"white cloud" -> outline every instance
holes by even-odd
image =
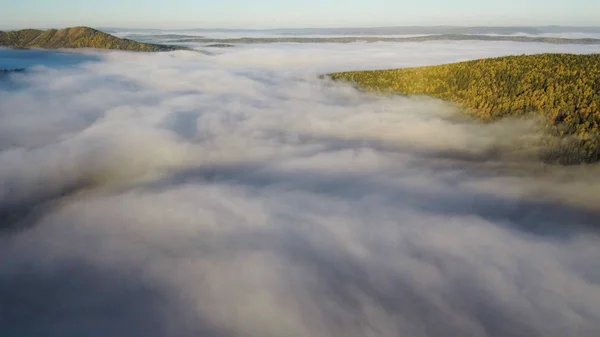
[[[183,52],[156,54],[101,53],[101,61],[74,65],[68,69],[38,68],[10,79],[16,88],[0,90],[0,214],[5,231],[0,240],[0,330],[16,335],[157,336],[463,336],[585,336],[600,333],[600,239],[595,228],[600,212],[597,201],[597,166],[558,168],[537,163],[534,150],[520,151],[513,146],[530,134],[531,121],[509,121],[487,126],[462,118],[450,104],[424,98],[378,97],[357,92],[347,85],[316,79],[315,74],[335,70],[427,64],[514,53],[566,50],[590,53],[589,47],[499,43],[428,43],[393,45],[276,45],[236,48],[212,57]]]

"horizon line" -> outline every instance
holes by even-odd
[[[266,31],[289,30],[333,30],[356,29],[383,29],[406,28],[482,28],[486,29],[519,28],[526,28],[530,29],[543,28],[553,28],[596,29],[600,30],[600,25],[596,26],[586,25],[579,26],[575,25],[488,25],[402,25],[380,26],[361,26],[317,27],[289,27],[267,28],[244,28],[206,27],[184,28],[145,27],[110,26],[94,25],[68,25],[61,28],[53,27],[39,27],[9,28],[5,31],[12,31],[26,29],[38,29],[42,30],[53,29],[61,29],[77,27],[86,27],[98,29],[121,29],[144,30],[208,30],[231,31]]]

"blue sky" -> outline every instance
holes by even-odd
[[[600,26],[600,0],[255,0],[249,1],[233,0],[42,0],[0,0],[0,29],[31,27],[43,28],[82,25],[101,27],[165,28],[247,28],[326,27],[427,25],[551,25]]]

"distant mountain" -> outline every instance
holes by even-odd
[[[484,120],[491,121],[510,116],[539,115],[546,117],[548,130],[561,141],[550,140],[551,148],[544,156],[548,160],[565,164],[600,161],[600,54],[581,55],[563,54],[542,54],[505,57],[426,67],[386,70],[349,72],[328,75],[333,79],[348,81],[367,91],[395,93],[410,95],[427,95],[457,103],[469,113]]]
[[[185,47],[161,45],[146,43],[142,43],[126,39],[122,39],[89,27],[74,27],[58,30],[54,29],[46,30],[24,29],[24,30],[4,32],[0,31],[0,47],[19,48],[42,48],[49,49],[72,48],[90,48],[145,52],[152,52],[169,51],[181,49],[186,49]]]
[[[22,72],[26,70],[24,69],[0,69],[0,79],[1,79],[6,76],[7,76],[12,73]]]
[[[16,68],[14,69],[0,69],[0,75],[9,73],[14,72],[21,72],[25,70],[26,69],[20,68]]]
[[[224,44],[255,44],[278,43],[348,43],[365,42],[369,43],[378,42],[416,42],[439,41],[497,41],[528,42],[558,44],[583,44],[596,45],[600,44],[600,39],[592,38],[572,38],[519,36],[515,35],[506,36],[492,35],[445,34],[431,35],[405,37],[364,36],[324,37],[257,37],[223,38],[191,37],[174,40],[171,42],[180,43],[188,43],[192,42],[201,43]]]
[[[306,35],[314,34],[319,35],[421,35],[457,34],[474,35],[496,34],[501,35],[526,34],[535,35],[549,33],[600,33],[600,27],[579,27],[557,26],[474,26],[470,27],[450,26],[399,26],[395,27],[378,27],[354,28],[350,27],[346,28],[315,28],[293,29],[285,29],[273,30],[284,34],[297,35],[295,34]]]
[[[242,33],[240,34],[248,33],[252,34],[259,33],[281,35],[332,35],[355,36],[396,35],[428,35],[451,34],[480,35],[491,34],[504,35],[527,34],[533,35],[546,34],[581,33],[596,34],[600,34],[600,27],[540,26],[474,26],[470,27],[466,26],[394,26],[390,27],[357,27],[335,28],[288,28],[266,29],[227,29],[207,28],[185,29],[170,29],[166,30],[156,29],[137,29],[110,27],[101,30],[111,33],[126,31],[136,34],[160,34],[165,31],[185,34],[186,32],[215,33],[223,32]]]

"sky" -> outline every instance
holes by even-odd
[[[393,0],[255,0],[251,1],[233,0],[102,0],[0,0],[0,29],[35,28],[60,28],[68,26],[81,25],[97,27],[150,28],[290,28],[313,27],[369,27],[419,25],[452,25],[461,26],[478,25],[489,26],[496,25],[515,26],[550,25],[593,26],[600,25],[597,14],[600,10],[600,1],[596,0]]]

